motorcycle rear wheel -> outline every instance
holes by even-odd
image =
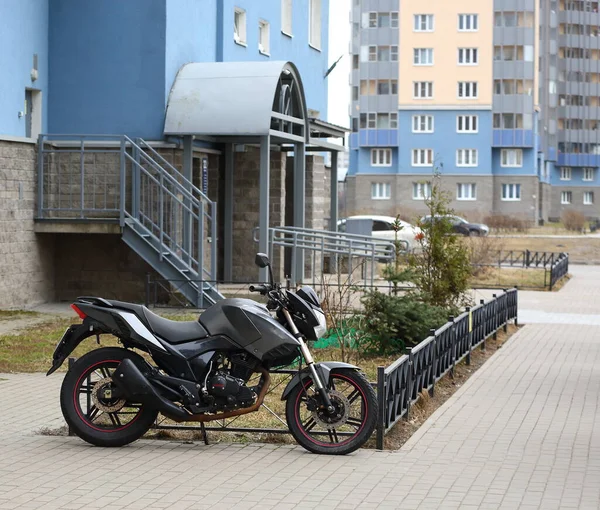
[[[310,452],[321,454],[344,455],[352,452],[364,445],[375,429],[378,412],[378,406],[375,391],[362,373],[356,370],[338,369],[331,372],[328,387],[332,403],[337,410],[332,416],[319,409],[319,398],[314,392],[314,385],[311,378],[306,378],[291,391],[286,403],[286,419],[291,433],[298,443]]]
[[[72,431],[83,440],[96,446],[115,447],[126,445],[142,437],[152,425],[158,415],[157,411],[139,403],[129,402],[122,398],[116,397],[110,398],[114,388],[111,375],[120,363],[127,358],[135,362],[144,360],[137,354],[121,348],[106,347],[92,351],[79,358],[67,373],[63,381],[60,398],[62,413]]]

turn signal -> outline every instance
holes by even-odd
[[[76,312],[79,317],[83,320],[88,316],[82,311],[74,304],[71,304],[71,308]]]

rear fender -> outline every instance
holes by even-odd
[[[314,366],[322,381],[326,385],[328,385],[331,371],[337,368],[358,370],[360,367],[346,363],[333,361],[331,362],[314,363],[316,364]],[[282,395],[281,400],[287,400],[291,391],[305,379],[311,377],[310,369],[307,367],[295,374],[286,387]]]
[[[98,326],[96,322],[86,318],[82,324],[77,324],[69,326],[62,338],[58,343],[53,354],[52,366],[46,375],[48,376],[55,372],[63,363],[66,358],[70,355],[81,342],[87,338],[104,333]]]

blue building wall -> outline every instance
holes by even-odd
[[[560,180],[560,167],[556,166],[550,176],[550,184],[554,186],[567,187],[571,186],[582,187],[596,187],[600,185],[600,171],[596,168],[594,171],[594,180],[590,181],[583,181],[583,168],[571,167],[571,180]]]
[[[23,137],[26,135],[25,118],[19,118],[18,112],[25,110],[25,88],[42,90],[42,131],[47,131],[48,107],[48,23],[49,11],[48,0],[1,0],[0,6],[0,135]],[[38,80],[32,81],[30,76],[33,65],[33,56],[36,52],[38,56]]]
[[[329,16],[329,0],[322,0],[321,5],[321,49],[317,50],[309,45],[309,18],[308,1],[294,1],[292,17],[292,37],[283,34],[281,30],[281,0],[219,0],[222,4],[223,32],[221,52],[225,61],[249,61],[286,60],[294,62],[298,68],[302,79],[308,108],[319,111],[321,119],[327,120],[327,81],[324,76],[328,68],[328,38]],[[247,36],[247,45],[243,46],[235,42],[233,37],[234,15],[235,6],[246,10]],[[258,34],[259,18],[270,23],[270,57],[261,54],[258,49]],[[341,92],[346,95],[347,90]]]
[[[217,0],[105,0],[99,2],[82,2],[78,0],[50,0],[49,33],[50,69],[50,100],[48,132],[79,134],[124,134],[152,139],[162,139],[167,100],[177,73],[184,64],[192,62],[290,60],[298,66],[304,84],[308,107],[320,111],[321,118],[327,119],[327,84],[324,78],[328,62],[328,0],[322,1],[322,51],[310,47],[308,43],[308,2],[293,2],[293,38],[281,33],[281,1]],[[247,9],[247,47],[239,46],[233,39],[233,16],[235,6]],[[258,50],[258,19],[270,22],[270,56],[261,55]]]
[[[432,111],[411,110],[399,112],[399,132],[400,144],[398,168],[398,173],[431,174],[432,167],[412,167],[412,150],[421,148],[434,149],[434,166],[438,166],[443,174],[464,175],[488,175],[492,173],[491,146],[492,135],[491,126],[491,111],[462,110]],[[434,133],[412,133],[412,115],[432,115],[434,119]],[[472,134],[465,134],[457,133],[457,115],[478,115],[478,133]],[[457,149],[478,149],[478,165],[474,167],[456,167],[456,153]]]
[[[533,149],[522,148],[523,156],[523,163],[521,167],[505,167],[501,166],[501,148],[494,148],[492,151],[492,163],[494,175],[511,175],[526,176],[537,175],[537,155]]]
[[[162,135],[164,124],[165,94],[165,49],[166,45],[165,0],[106,0],[84,3],[79,0],[50,0],[50,79],[49,132],[54,133],[124,134],[153,138]]]

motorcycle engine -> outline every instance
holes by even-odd
[[[231,408],[247,407],[253,404],[256,397],[256,393],[246,386],[244,380],[233,377],[227,373],[222,371],[218,371],[209,378],[207,387],[208,393],[213,396],[218,407]]]

